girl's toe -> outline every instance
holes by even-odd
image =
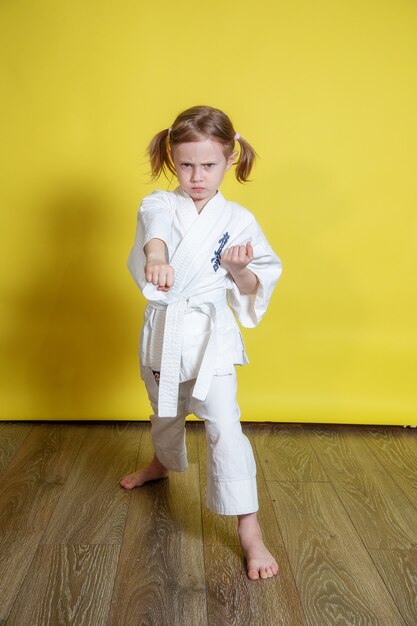
[[[257,569],[252,568],[248,570],[248,577],[252,580],[257,580],[259,577],[259,573]]]

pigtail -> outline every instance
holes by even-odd
[[[168,146],[170,129],[165,129],[154,136],[148,147],[148,155],[150,160],[152,180],[155,181],[163,172],[166,176],[168,171],[175,175],[175,170],[171,160],[169,148]]]
[[[236,140],[240,146],[240,152],[238,160],[236,166],[235,174],[238,181],[242,183],[247,181],[255,161],[257,155],[255,151],[249,143],[240,136],[237,136]]]

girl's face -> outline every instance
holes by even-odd
[[[231,167],[238,152],[232,153],[229,158],[225,158],[223,144],[207,138],[201,141],[177,144],[172,147],[172,157],[180,187],[192,198],[199,214],[208,201],[215,196],[225,174]]]

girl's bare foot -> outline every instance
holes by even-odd
[[[247,572],[248,576],[251,580],[271,578],[278,573],[278,566],[274,558],[267,549],[263,542],[261,529],[258,522],[256,513],[244,515],[238,515],[238,532],[241,545],[246,557],[247,565]]]
[[[168,477],[169,472],[159,461],[155,455],[150,464],[143,468],[136,471],[136,472],[127,475],[121,479],[120,484],[124,489],[132,489],[135,487],[141,486],[145,483],[150,481]]]

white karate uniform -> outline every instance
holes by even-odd
[[[140,343],[140,357],[141,371],[154,412],[151,417],[153,442],[158,459],[169,469],[183,471],[187,466],[184,432],[185,416],[191,412],[205,421],[207,440],[207,506],[216,512],[227,515],[237,515],[257,511],[256,468],[251,447],[241,429],[236,394],[235,366],[248,363],[241,334],[233,313],[244,327],[255,327],[265,312],[273,290],[281,272],[281,262],[271,248],[252,214],[240,205],[226,200],[219,191],[205,206],[199,215],[191,197],[179,187],[173,192],[156,191],[143,199],[139,210],[135,242],[129,256],[128,267],[135,281],[148,301]],[[234,245],[245,245],[249,240],[253,245],[254,257],[247,267],[260,279],[256,294],[242,295],[227,270],[220,265],[220,257],[224,249]],[[163,240],[167,246],[169,263],[174,269],[174,285],[166,292],[157,291],[155,286],[146,282],[144,245],[154,237]]]

